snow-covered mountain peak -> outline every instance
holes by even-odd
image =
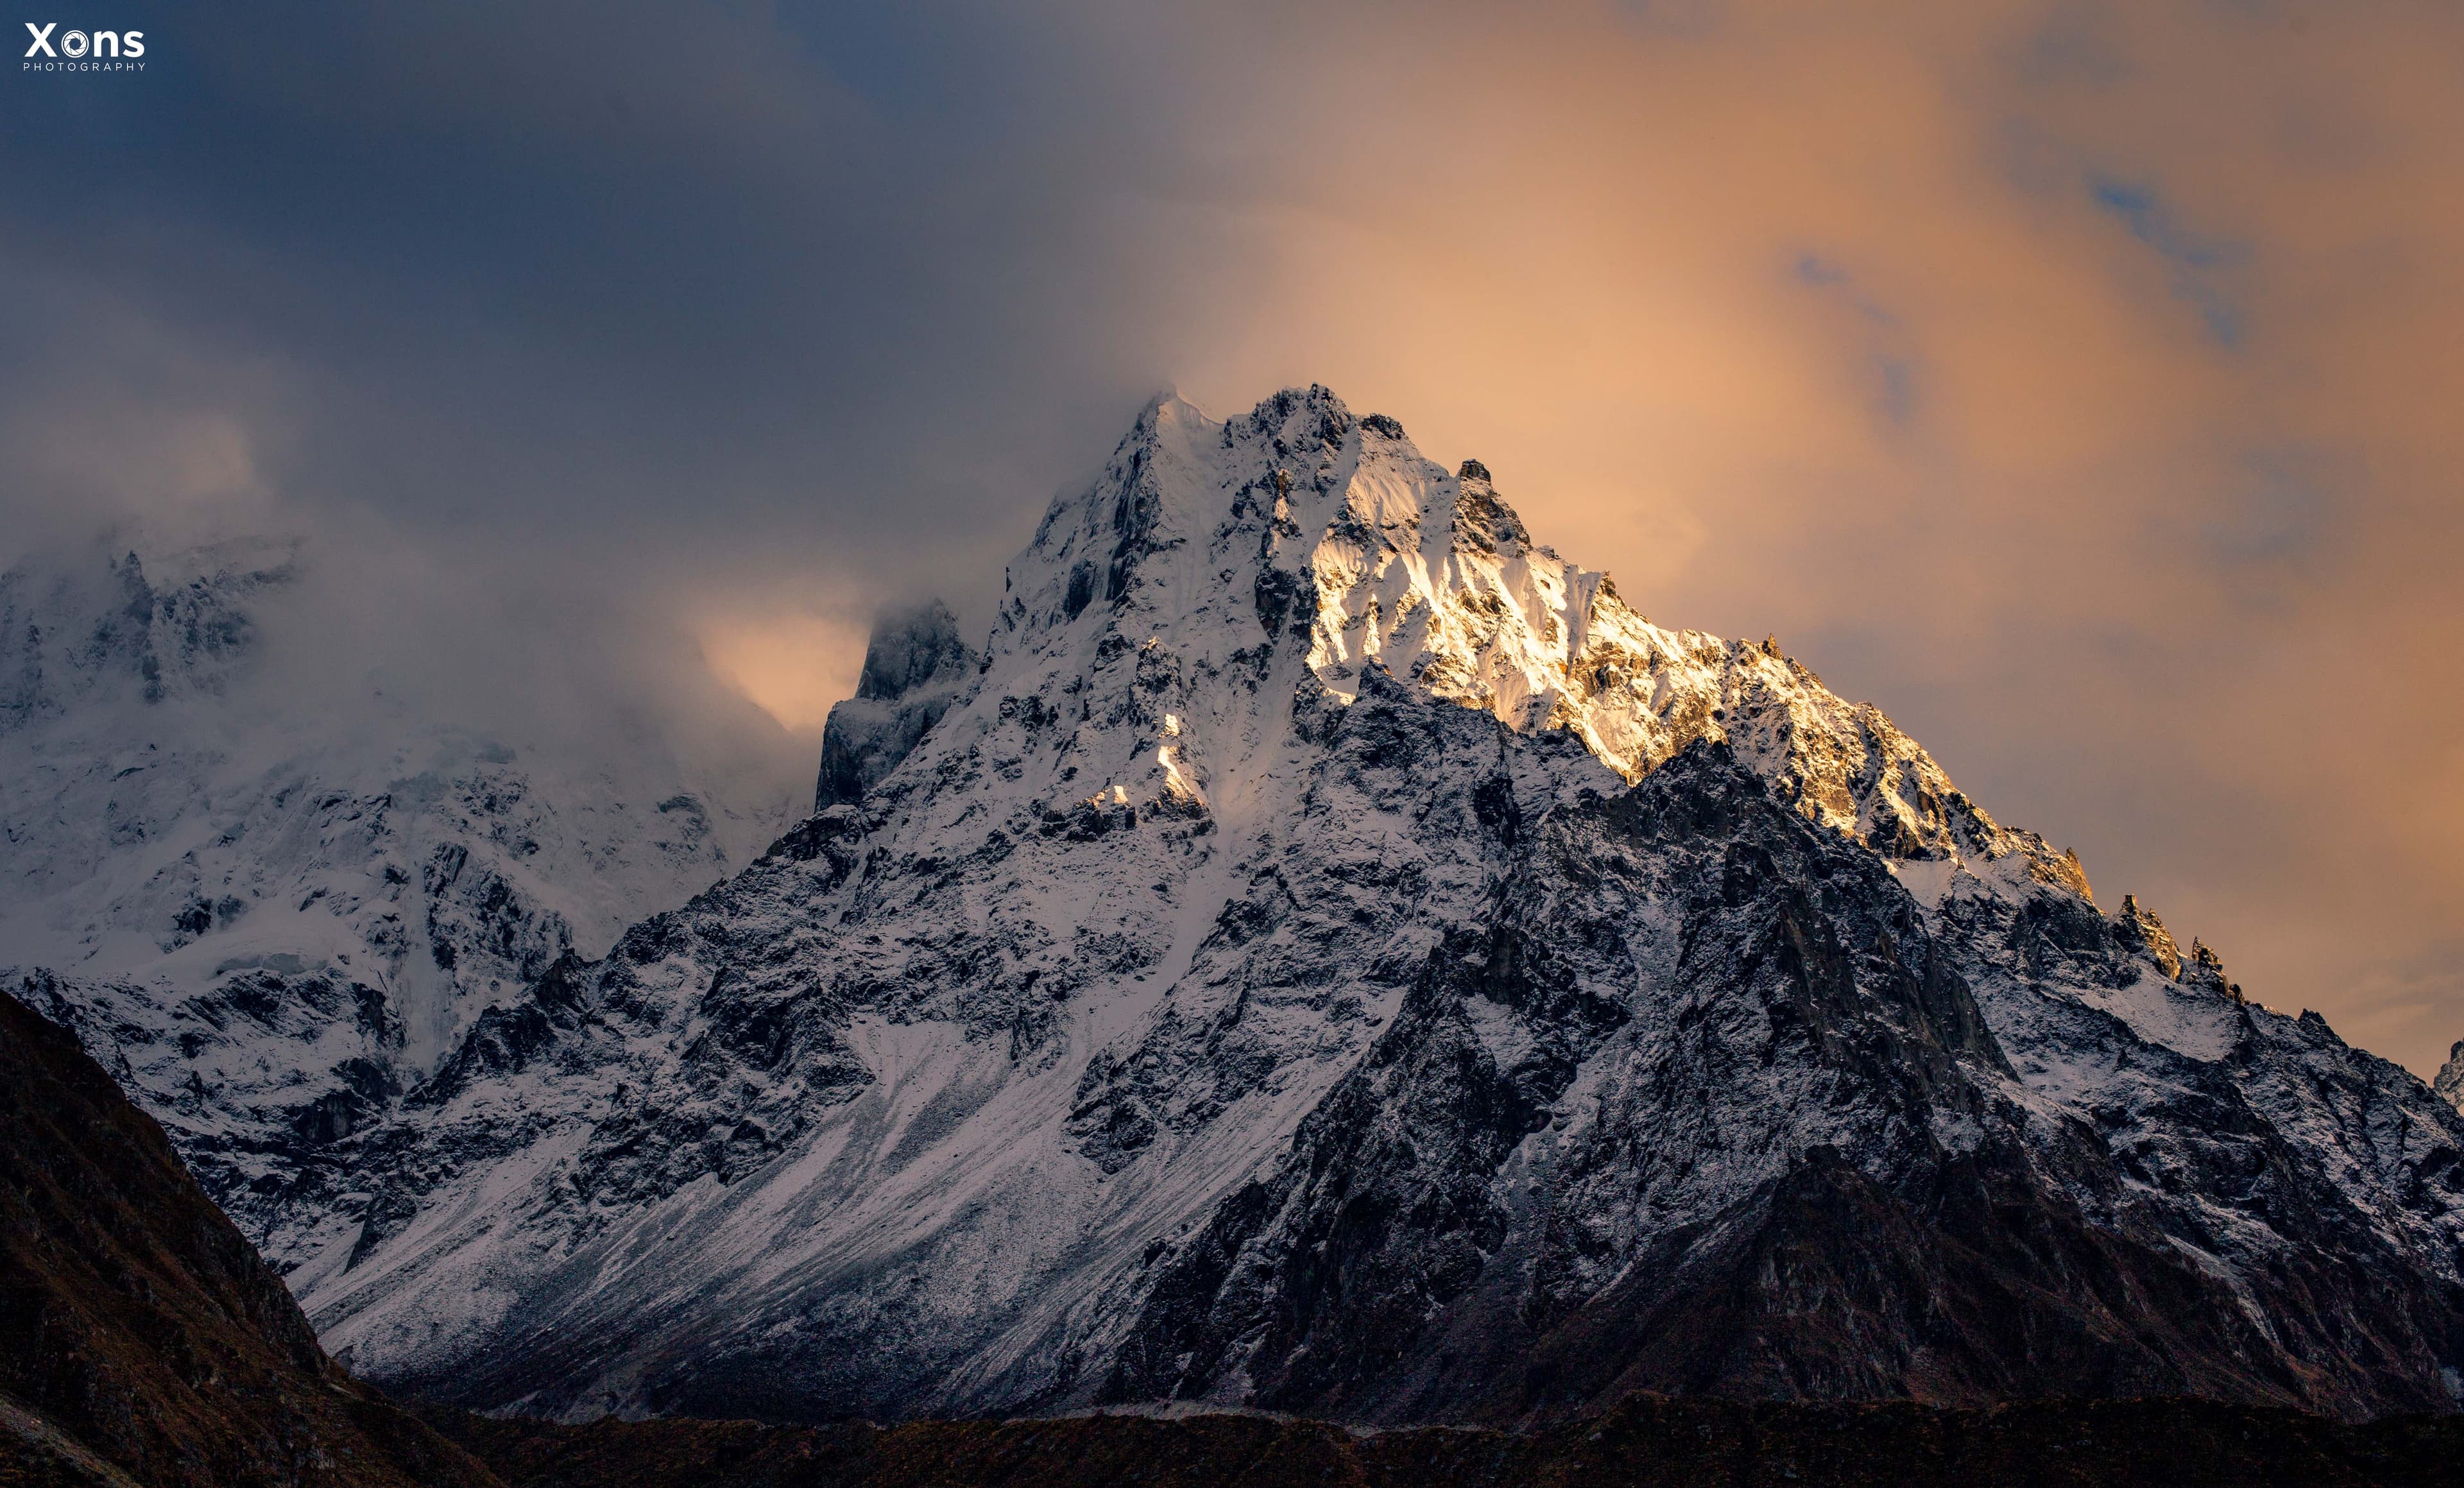
[[[87,561],[54,564],[27,560],[0,573],[0,734],[81,706],[127,699],[153,705],[193,694],[221,695],[251,657],[256,638],[253,611],[260,597],[297,582],[301,544],[295,540],[251,538],[152,552],[149,557],[118,545],[87,555]]]
[[[485,1408],[814,1415],[1012,1411],[1170,1397],[1391,1419],[1524,1413],[1644,1389],[1980,1400],[2025,1389],[2225,1394],[2348,1411],[2439,1407],[2464,1376],[2464,1121],[2406,1074],[2235,996],[2217,960],[2137,906],[2101,914],[2074,861],[1987,818],[1879,711],[1841,700],[1775,645],[1660,627],[1530,535],[1485,467],[1427,461],[1397,424],[1309,387],[1221,423],[1172,397],[1152,403],[1096,477],[1061,494],[1015,562],[984,649],[960,646],[938,607],[885,617],[859,694],[832,713],[816,812],[743,870],[489,1000],[429,1081],[396,1100],[303,1105],[304,1158],[221,1169],[327,1339],[376,1377]],[[134,1083],[179,1111],[163,1039]]]
[[[295,535],[234,535],[210,543],[164,544],[122,530],[102,545],[31,558],[0,575],[0,965],[20,968],[47,1012],[78,1027],[138,1097],[176,1133],[211,1190],[235,1208],[323,1139],[365,1122],[430,1070],[491,999],[515,996],[569,952],[602,952],[625,926],[721,878],[774,837],[790,814],[791,757],[719,757],[687,768],[625,718],[599,721],[600,754],[577,756],[422,713],[356,667],[364,661],[321,629],[336,585],[316,594],[318,552]],[[336,665],[300,668],[303,649]]]
[[[1219,424],[1176,396],[1150,403],[1096,479],[1055,499],[1028,548],[1010,568],[984,686],[999,697],[1028,676],[1097,678],[1113,659],[1137,649],[1151,691],[1159,654],[1185,656],[1201,670],[1243,667],[1252,687],[1287,699],[1303,668],[1334,699],[1350,700],[1372,663],[1429,695],[1485,711],[1517,731],[1564,730],[1630,782],[1700,739],[1727,742],[1813,820],[1852,834],[1897,858],[2016,864],[2035,878],[2087,887],[2075,861],[2030,836],[2002,830],[1876,708],[1841,700],[1775,645],[1656,626],[1628,605],[1608,575],[1573,564],[1534,539],[1480,461],[1450,472],[1421,454],[1393,418],[1354,415],[1324,386],[1281,391],[1244,415]],[[1215,719],[1198,703],[1180,711],[1179,789],[1205,789],[1186,765],[1224,747],[1192,733],[1190,717],[1254,733],[1255,719]],[[1160,758],[1107,762],[1122,792],[1164,795],[1168,773]],[[1146,733],[1161,723],[1154,709],[1130,709]],[[1122,748],[1143,754],[1163,748],[1141,733]]]
[[[107,545],[123,556],[121,561],[138,563],[155,585],[174,587],[194,584],[214,588],[244,587],[296,580],[308,555],[309,541],[300,535],[253,532],[202,538],[193,533],[171,533],[138,523],[116,528]]]

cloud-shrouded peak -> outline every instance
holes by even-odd
[[[892,701],[945,675],[964,671],[972,656],[959,635],[957,619],[939,598],[933,599],[887,606],[876,618],[858,683],[858,699]]]
[[[814,804],[816,812],[857,801],[904,758],[976,676],[978,658],[959,636],[957,619],[940,599],[887,605],[876,618],[855,696],[833,707],[825,721]]]

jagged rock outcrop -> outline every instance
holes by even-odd
[[[974,678],[977,658],[958,636],[957,619],[939,600],[933,600],[916,606],[888,610],[876,620],[854,697],[834,706],[826,718],[814,810],[818,813],[839,804],[855,802],[902,760]]]
[[[972,677],[939,647],[948,706],[857,800],[834,800],[737,877],[627,931],[605,960],[565,959],[471,1032],[436,1076],[264,1204],[264,1234],[326,1340],[378,1378],[471,1405],[558,1414],[668,1411],[797,1418],[1009,1411],[1169,1398],[1397,1421],[1578,1411],[1635,1390],[1828,1398],[2194,1392],[2350,1413],[2454,1408],[2464,1378],[2464,1119],[2411,1076],[2240,995],[2204,946],[2185,956],[2150,911],[2101,912],[2075,858],[1995,821],[1877,710],[1839,699],[1775,644],[1664,629],[1529,536],[1485,468],[1426,462],[1396,424],[1308,388],[1222,424],[1159,400],[1090,484],[1055,501],[1017,562]]]
[[[2451,1050],[2450,1057],[2433,1080],[2433,1091],[2464,1111],[2464,1040],[2459,1040]]]
[[[328,1361],[284,1285],[190,1179],[155,1123],[134,1108],[70,1035],[0,995],[0,1480],[196,1488],[279,1485],[493,1485],[496,1480],[481,1464]]]
[[[250,606],[260,596],[297,580],[300,546],[291,541],[237,539],[179,555],[166,576],[153,580],[138,552],[129,549],[90,567],[54,568],[26,563],[0,574],[0,733],[13,733],[66,714],[97,694],[125,689],[150,705],[184,696],[221,694],[258,636]]]

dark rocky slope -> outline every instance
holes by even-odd
[[[2233,1281],[2201,1266],[2167,1234],[2179,1220],[2134,1202],[2104,1136],[2022,1108],[2007,1093],[2009,1063],[1973,998],[1963,952],[2008,936],[1997,925],[1964,943],[1928,927],[1880,860],[1790,811],[1722,745],[1699,743],[1619,797],[1580,801],[1530,824],[1486,914],[1432,957],[1393,1025],[1358,1068],[1303,1123],[1282,1171],[1227,1201],[1155,1288],[1106,1393],[1118,1402],[1210,1392],[1237,1356],[1252,1400],[1271,1408],[1384,1420],[1451,1420],[1601,1407],[1638,1390],[1755,1397],[1983,1403],[2031,1395],[2193,1394],[2365,1413],[2451,1408],[2439,1361],[2454,1357],[2464,1296],[2362,1217],[2219,1077],[2186,1096],[2209,1150],[2197,1181],[2257,1195],[2287,1246],[2272,1271]],[[1623,1216],[1734,1151],[1793,1144],[1789,1165],[1730,1201],[1640,1242]],[[1416,733],[1426,707],[1371,688],[1343,721],[1402,780],[1445,746]],[[1630,1050],[1625,1067],[1580,1096],[1593,1130],[1555,1152],[1552,1171],[1519,1172],[1511,1160],[1530,1134],[1567,1123],[1574,1075],[1616,1035]],[[1591,993],[1633,963],[1664,967],[1650,1004]],[[2453,1129],[2417,1191],[2443,1212],[2453,1202]],[[2091,910],[2073,953],[2128,962]],[[1619,1259],[1614,1282],[1590,1292],[1575,1280],[1585,1261]],[[1511,1038],[1477,1025],[1502,1009]]]
[[[495,1480],[482,1465],[329,1361],[284,1286],[183,1169],[157,1124],[135,1109],[70,1035],[0,995],[0,1481],[132,1483],[157,1488],[488,1485]]]

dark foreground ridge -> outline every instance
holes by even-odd
[[[0,995],[0,1488],[25,1484],[144,1484],[151,1488],[218,1488],[222,1485],[486,1487],[495,1478],[462,1451],[328,1360],[285,1287],[181,1165],[158,1125],[136,1109],[69,1034]]]
[[[2191,1401],[2042,1401],[1975,1411],[1895,1405],[1747,1404],[1641,1396],[1600,1415],[1526,1434],[1488,1430],[1414,1429],[1360,1436],[1326,1423],[1222,1415],[1164,1419],[1115,1415],[994,1423],[913,1423],[896,1427],[779,1428],[675,1419],[573,1427],[438,1412],[429,1419],[482,1457],[514,1488],[1280,1488],[1329,1484],[1366,1488],[1929,1488],[1933,1485],[2159,1485],[2163,1488],[2450,1484],[2464,1455],[2464,1423],[2453,1417],[2398,1417],[2358,1427],[2287,1410]]]

